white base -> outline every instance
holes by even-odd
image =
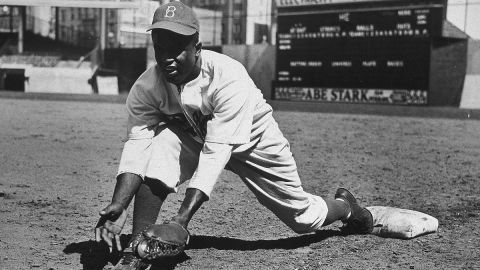
[[[412,210],[381,206],[371,206],[366,208],[372,213],[374,221],[374,229],[372,234],[384,237],[393,238],[408,239],[431,233],[436,232],[438,228],[438,219],[424,213]]]

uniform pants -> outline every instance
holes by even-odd
[[[260,203],[270,210],[283,222],[294,231],[298,233],[313,232],[321,227],[326,217],[328,209],[326,203],[321,197],[305,192],[302,187],[295,161],[290,150],[290,145],[279,129],[273,117],[271,123],[250,148],[237,151],[241,147],[235,148],[227,165],[228,169],[237,174],[254,194]],[[189,134],[172,125],[159,126],[151,143],[146,159],[144,172],[139,175],[159,180],[169,189],[176,191],[178,186],[191,178],[198,164],[198,157],[203,146]],[[129,147],[133,147],[126,142],[120,163],[119,172],[129,172],[127,167],[131,167],[132,160],[129,156]],[[139,173],[132,169],[131,173]]]

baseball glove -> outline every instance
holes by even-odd
[[[154,224],[146,228],[143,232],[136,236],[132,243],[132,246],[136,254],[141,258],[147,260],[151,260],[168,257],[173,257],[182,253],[189,241],[190,235],[187,229],[175,222],[171,221],[163,224]]]

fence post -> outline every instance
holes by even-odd
[[[106,46],[106,10],[107,9],[103,8],[101,10],[101,15],[100,24],[101,22],[100,29],[100,35],[99,39],[100,49],[100,63],[103,63],[104,61],[104,53]]]
[[[13,7],[10,7],[9,10],[9,21],[10,33],[13,33]]]
[[[26,8],[24,7],[18,7],[19,11],[20,17],[18,28],[18,53],[23,53],[24,49],[24,33],[25,27],[24,25],[26,21],[25,19],[26,13]]]
[[[59,15],[60,10],[59,7],[55,7],[55,40],[58,41],[59,41],[60,32],[60,28],[59,25],[60,27],[59,20],[60,16]]]
[[[465,8],[464,23],[464,31],[466,34],[467,28],[468,15],[468,10],[469,0],[466,0],[465,4]]]

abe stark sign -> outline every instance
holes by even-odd
[[[422,90],[398,90],[376,89],[337,88],[307,87],[275,87],[274,92],[274,99],[279,100],[302,101],[325,102],[363,103],[396,104],[427,104],[427,92]]]

